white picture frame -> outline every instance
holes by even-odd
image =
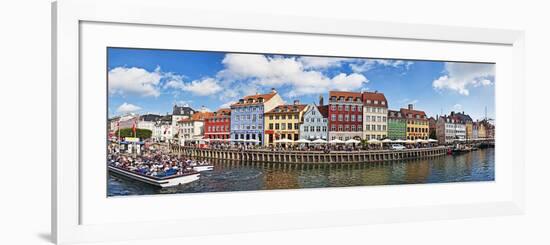
[[[287,16],[269,16],[250,13],[194,11],[181,12],[188,7],[185,2],[174,0],[153,1],[141,0],[125,1],[61,0],[52,4],[52,180],[52,238],[58,244],[63,243],[163,238],[169,237],[304,228],[411,221],[521,214],[524,209],[524,105],[524,35],[522,31],[427,25]],[[498,120],[505,119],[497,130],[497,145],[503,149],[513,149],[513,151],[502,151],[497,154],[509,154],[500,158],[510,162],[506,178],[496,180],[500,194],[489,200],[480,197],[459,201],[449,198],[447,202],[396,204],[399,200],[380,200],[377,207],[330,209],[313,209],[309,212],[289,206],[284,211],[276,212],[268,208],[257,212],[228,215],[195,216],[190,219],[132,220],[120,216],[108,221],[82,222],[84,197],[83,179],[87,174],[81,168],[82,154],[82,95],[89,92],[82,90],[82,30],[82,23],[113,23],[131,26],[203,29],[211,30],[272,33],[348,38],[371,38],[389,40],[422,41],[455,44],[470,44],[506,47],[509,65],[507,83],[497,90],[497,106],[506,107],[512,116],[497,116]],[[241,198],[245,195],[265,200],[272,198],[291,198],[306,195],[333,195],[343,198],[352,194],[356,196],[375,190],[366,186],[341,190],[321,189],[299,193],[295,191],[256,192],[241,194],[236,198]],[[493,187],[475,184],[458,185],[450,185],[425,188],[418,185],[397,187],[419,192],[444,191],[468,192],[473,187],[491,191]],[[232,198],[231,194],[206,194],[201,196],[192,196],[198,204],[210,202],[215,198]],[[184,198],[162,196],[163,200],[173,202],[185,202]],[[506,104],[505,98],[513,90],[515,103]],[[375,192],[398,192],[403,189],[376,189]],[[135,198],[134,203],[148,203],[147,198]],[[506,129],[506,141],[502,136]],[[97,185],[106,184],[98,180]]]

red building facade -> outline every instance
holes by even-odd
[[[223,109],[220,109],[214,113],[214,116],[205,119],[204,132],[204,139],[220,139],[229,140],[230,136],[230,129],[231,111],[228,107]]]
[[[328,139],[331,140],[339,139],[344,141],[350,139],[355,139],[359,140],[362,138],[363,130],[363,108],[362,94],[361,92],[329,91],[328,126],[329,128]]]

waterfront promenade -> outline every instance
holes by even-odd
[[[440,156],[447,154],[449,147],[441,146],[400,150],[374,150],[334,151],[327,152],[319,151],[275,151],[264,149],[250,149],[246,150],[232,149],[220,149],[202,148],[183,146],[173,146],[171,150],[176,154],[198,159],[198,158],[228,160],[273,163],[317,164],[322,163],[328,164],[331,163],[368,163],[414,159],[433,157]]]

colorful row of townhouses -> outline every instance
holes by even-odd
[[[114,128],[114,121],[122,128],[131,126],[137,120],[137,127],[153,130],[153,138],[158,141],[177,140],[182,144],[204,139],[263,145],[272,145],[278,142],[321,139],[327,141],[338,139],[344,141],[351,139],[361,140],[382,139],[402,140],[437,139],[439,143],[446,144],[462,140],[494,137],[494,126],[487,119],[474,122],[470,116],[462,112],[428,118],[425,112],[414,108],[412,104],[398,110],[391,110],[384,94],[377,91],[369,92],[329,91],[328,104],[324,104],[324,98],[320,94],[318,103],[302,104],[299,100],[295,100],[290,104],[286,104],[276,90],[272,89],[270,93],[245,96],[228,108],[222,108],[214,112],[210,112],[203,108],[197,111],[187,106],[174,106],[172,115],[159,116],[161,115],[148,114],[135,118],[131,116],[111,118],[110,128]]]

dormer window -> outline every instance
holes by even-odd
[[[248,103],[253,103],[253,99],[251,97],[249,100],[248,98]]]
[[[384,105],[385,105],[385,101],[381,101],[381,104]]]
[[[258,97],[258,102],[262,103],[264,100],[261,96],[259,99]]]
[[[374,104],[378,104],[380,102],[376,100],[375,99]]]
[[[367,104],[371,104],[371,100],[367,100]]]

